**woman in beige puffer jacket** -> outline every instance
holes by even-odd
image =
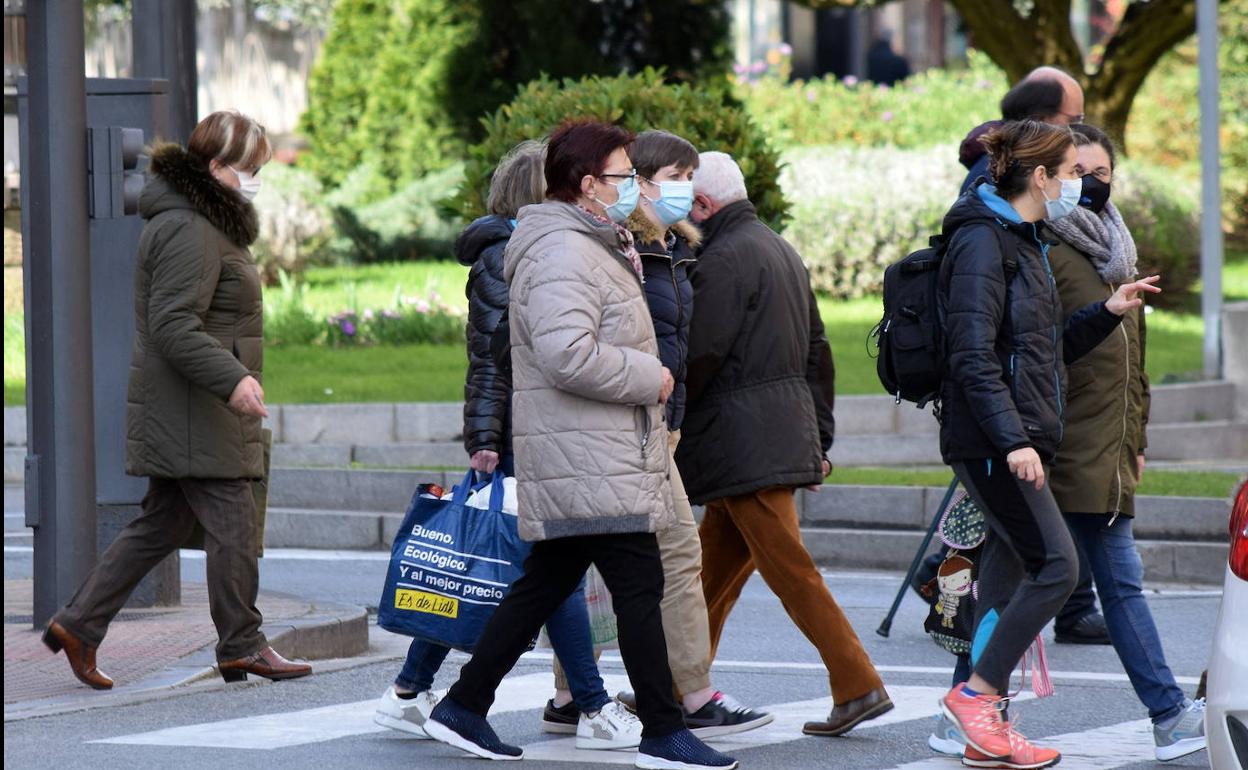
[[[484,719],[499,684],[529,644],[546,618],[572,593],[591,564],[597,567],[610,590],[618,624],[621,654],[633,686],[642,727],[637,767],[736,767],[736,761],[709,748],[689,732],[674,697],[660,610],[664,579],[656,532],[673,522],[667,438],[662,406],[675,388],[671,372],[662,366],[642,283],[641,260],[623,223],[636,206],[640,190],[626,149],[634,137],[628,131],[602,122],[567,123],[550,138],[545,165],[547,202],[522,209],[504,261],[509,284],[513,433],[521,536],[535,542],[522,574],[493,614],[461,676],[424,724],[429,736],[492,759],[520,758],[522,749],[503,743]],[[586,718],[628,719],[612,703]]]

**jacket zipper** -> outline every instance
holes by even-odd
[[[650,431],[650,420],[648,408],[644,406],[637,407],[642,410],[643,423],[642,424],[642,433],[640,439],[640,455],[644,469],[646,457],[646,449],[648,442]]]
[[[1017,404],[1018,398],[1017,394],[1016,359],[1016,353],[1011,353],[1009,359],[1010,384],[1011,388],[1011,394],[1017,409]]]
[[[1122,461],[1122,453],[1125,447],[1125,440],[1127,432],[1127,422],[1129,399],[1130,373],[1130,357],[1129,340],[1124,324],[1118,324],[1124,340],[1124,371],[1122,429],[1116,460],[1116,475],[1117,492],[1114,510],[1114,516],[1110,522],[1110,527],[1121,511],[1122,493],[1122,479],[1121,475]],[[1115,291],[1113,284],[1110,284],[1111,292]]]
[[[678,263],[673,260],[671,266],[671,279],[678,312],[675,333],[676,346],[680,365],[683,366],[685,358],[685,352],[682,346],[680,335],[680,330],[683,324],[683,301],[680,290],[675,271]],[[673,372],[674,377],[677,372]]]
[[[1058,445],[1060,443],[1064,434],[1064,400],[1061,387],[1059,361],[1056,354],[1058,338],[1057,326],[1055,322],[1051,331],[1053,357],[1054,355],[1053,370],[1058,411]],[[1051,303],[1055,309],[1059,307],[1059,301],[1057,295],[1056,283],[1047,254],[1047,248],[1040,240],[1033,222],[1033,235],[1038,244],[1049,282]]]

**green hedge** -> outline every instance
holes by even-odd
[[[968,69],[931,69],[916,75],[891,88],[847,78],[841,81],[833,77],[787,83],[773,77],[738,84],[736,91],[750,115],[771,140],[781,147],[845,144],[857,146],[915,148],[960,141],[971,127],[999,117],[998,101],[1008,86],[1003,73],[983,54],[971,50]]]
[[[750,199],[755,203],[762,218],[777,227],[787,218],[788,205],[778,185],[780,156],[729,93],[712,88],[665,84],[660,71],[648,68],[639,74],[614,77],[595,77],[557,82],[543,78],[526,85],[515,99],[484,120],[487,138],[470,149],[464,184],[454,204],[466,220],[482,215],[491,172],[500,158],[520,141],[548,136],[551,130],[569,117],[595,118],[619,124],[635,131],[661,128],[686,138],[702,151],[720,150],[731,154],[742,167]]]
[[[953,202],[966,170],[957,162],[957,146],[953,144],[917,150],[855,149],[844,147],[804,148],[787,151],[781,183],[786,197],[796,202],[785,235],[806,261],[816,288],[839,298],[858,297],[879,293],[885,267],[926,244],[929,236],[938,232],[942,218]],[[1114,198],[1136,240],[1142,273],[1162,273],[1166,290],[1158,305],[1176,305],[1190,292],[1199,264],[1195,189],[1165,169],[1124,161],[1115,184]]]

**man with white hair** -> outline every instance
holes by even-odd
[[[703,227],[703,248],[691,277],[695,301],[689,336],[686,413],[676,459],[692,502],[706,506],[699,532],[703,551],[703,578],[713,655],[728,616],[748,578],[757,568],[796,624],[818,650],[827,668],[835,706],[826,720],[806,723],[805,734],[835,736],[894,707],[860,640],[832,596],[801,539],[794,497],[796,487],[817,487],[832,469],[825,455],[833,443],[833,362],[807,272],[795,249],[760,220],[747,195],[743,174],[733,158],[721,152],[704,152],[694,176],[694,203],[691,218]]]

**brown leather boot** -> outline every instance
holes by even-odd
[[[96,647],[80,639],[54,620],[46,629],[42,637],[43,643],[54,653],[59,652],[63,649],[76,678],[93,689],[104,690],[113,688],[113,680],[101,672],[96,665]]]
[[[834,706],[827,720],[822,722],[807,722],[803,728],[803,734],[832,737],[844,734],[860,723],[877,717],[893,709],[894,706],[885,689],[881,687],[853,700]]]
[[[291,679],[306,676],[312,673],[311,665],[303,663],[295,663],[287,660],[269,646],[249,656],[231,661],[220,661],[217,666],[221,675],[226,682],[245,681],[249,673],[273,680]]]

